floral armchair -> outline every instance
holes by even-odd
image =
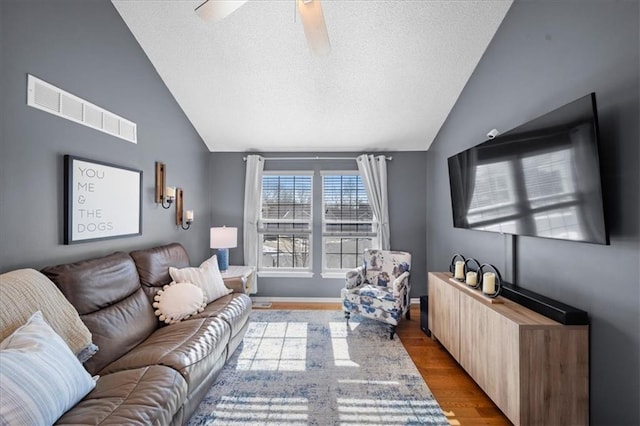
[[[341,295],[345,317],[348,322],[352,313],[384,322],[389,324],[390,340],[394,336],[396,327],[404,314],[410,320],[409,301],[410,286],[409,281],[411,262],[411,254],[406,252],[368,249],[364,253],[364,260],[363,265],[346,273],[346,286],[341,291]]]

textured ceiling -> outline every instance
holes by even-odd
[[[332,50],[329,56],[319,57],[309,54],[299,16],[295,17],[294,0],[251,0],[221,22],[208,24],[193,11],[202,2],[186,0],[111,0],[173,95],[211,151],[334,151],[427,150],[431,144],[509,8],[512,0],[425,0],[421,1],[395,0],[323,0],[322,5]]]

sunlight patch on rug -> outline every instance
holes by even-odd
[[[242,346],[238,349],[240,353],[238,357],[236,370],[272,371],[304,371],[306,367],[307,332],[308,324],[304,322],[274,322],[252,321],[243,340]]]
[[[389,341],[386,324],[367,319],[351,318],[348,328],[341,311],[254,311],[251,315],[251,322],[242,343],[227,363],[214,384],[190,420],[189,425],[285,425],[448,425],[446,418],[398,338]]]

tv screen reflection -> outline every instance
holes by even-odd
[[[604,222],[597,145],[597,130],[595,121],[585,105],[585,113],[574,115],[569,122],[558,123],[546,116],[519,127],[494,139],[449,158],[449,168],[455,227],[506,233],[607,244],[607,238]]]

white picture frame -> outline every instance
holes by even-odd
[[[68,155],[64,155],[65,185],[64,244],[71,244],[96,241],[100,240],[136,236],[142,234],[142,171],[112,164]]]

